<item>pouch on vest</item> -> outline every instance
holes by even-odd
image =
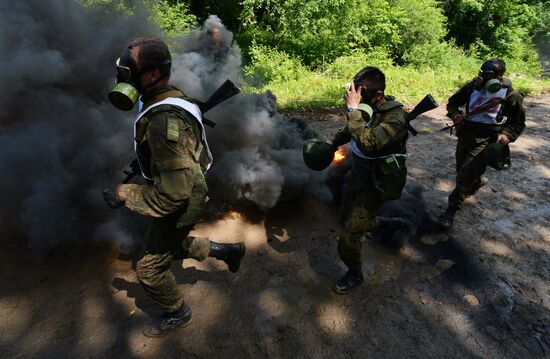
[[[405,159],[402,157],[384,157],[386,158],[377,159],[375,169],[373,172],[375,186],[379,193],[381,199],[385,201],[399,199],[406,182],[407,169],[405,165]]]

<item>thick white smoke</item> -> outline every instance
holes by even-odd
[[[109,9],[94,10],[70,0],[24,0],[20,1],[0,1],[0,183],[3,201],[0,214],[9,218],[27,237],[30,245],[49,247],[66,240],[80,241],[104,239],[128,243],[132,241],[132,222],[137,217],[124,210],[113,211],[106,206],[101,197],[102,186],[117,183],[123,176],[121,171],[133,156],[132,134],[133,115],[116,110],[106,99],[114,80],[114,62],[130,38],[159,34],[143,17],[136,15],[130,18]],[[215,156],[215,163],[208,176],[212,196],[230,202],[249,201],[265,209],[273,207],[281,198],[313,193],[326,195],[321,179],[306,168],[301,159],[302,132],[276,112],[275,98],[269,94],[235,97],[211,111],[208,116],[219,124],[207,133]],[[174,55],[173,82],[189,95],[203,100],[228,78],[238,83],[241,73],[240,49],[232,41],[232,36],[215,16],[206,21],[204,28],[178,43],[181,53]],[[214,26],[220,30],[216,36],[205,32]]]

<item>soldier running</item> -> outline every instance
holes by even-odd
[[[523,105],[523,96],[513,89],[511,80],[503,77],[506,69],[505,61],[493,58],[483,63],[476,78],[466,84],[450,97],[447,106],[447,116],[453,120],[458,140],[456,150],[456,187],[449,196],[448,206],[439,218],[442,226],[448,229],[452,226],[456,212],[461,208],[465,199],[474,194],[489,181],[484,175],[487,164],[495,161],[494,155],[498,156],[499,151],[491,151],[496,148],[502,147],[502,151],[508,151],[508,144],[517,140],[525,127],[525,109]],[[464,107],[464,112],[459,108]]]
[[[165,43],[158,38],[138,38],[129,42],[126,49],[116,63],[118,83],[109,95],[111,102],[120,109],[130,110],[139,98],[142,104],[135,123],[135,149],[140,171],[150,183],[145,185],[131,184],[120,184],[104,190],[103,194],[106,201],[113,209],[124,205],[131,210],[152,218],[146,235],[144,252],[137,264],[137,276],[146,293],[162,307],[165,313],[151,322],[143,333],[150,337],[162,336],[170,330],[188,325],[191,320],[191,309],[185,304],[183,296],[170,269],[172,260],[191,258],[201,261],[210,256],[226,262],[231,273],[237,271],[245,251],[244,243],[227,244],[215,243],[206,238],[190,237],[189,233],[201,218],[207,197],[207,186],[204,175],[212,162],[200,111],[197,105],[180,90],[170,85],[171,55]]]

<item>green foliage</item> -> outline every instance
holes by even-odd
[[[171,3],[184,3],[189,4],[189,10],[202,22],[207,19],[213,13],[223,20],[224,25],[233,32],[240,32],[241,28],[241,23],[240,16],[242,11],[241,0],[188,0],[182,1],[172,0]]]
[[[321,66],[355,49],[367,49],[375,47],[383,47],[393,49],[397,48],[400,42],[399,31],[399,25],[404,22],[404,12],[397,8],[391,6],[387,0],[371,0],[367,1],[353,0],[268,0],[244,0],[242,17],[245,28],[253,28],[246,31],[253,42],[264,45],[275,46],[293,56],[299,57],[305,64],[314,68]]]
[[[197,17],[189,13],[189,8],[187,4],[183,2],[177,2],[172,4],[168,1],[164,0],[165,1],[148,1],[151,13],[150,19],[156,23],[168,36],[179,36],[187,33],[197,26]]]
[[[461,85],[475,76],[480,65],[486,58],[498,56],[508,63],[507,75],[512,78],[517,89],[527,93],[538,92],[550,88],[550,80],[539,79],[541,65],[531,40],[534,35],[550,33],[550,0],[419,0],[415,1],[397,0],[126,0],[80,0],[84,5],[103,8],[106,14],[114,10],[131,15],[145,10],[167,37],[170,47],[177,48],[177,37],[193,29],[210,14],[217,14],[235,35],[245,57],[245,89],[250,92],[273,91],[278,98],[280,106],[289,108],[342,105],[343,87],[361,67],[369,65],[381,68],[387,75],[387,93],[395,95],[402,102],[417,102],[427,93],[432,93],[439,101],[444,101]]]
[[[471,55],[467,55],[463,50],[446,42],[433,42],[420,45],[416,45],[409,48],[407,52],[402,56],[405,62],[412,66],[419,68],[427,67],[429,68],[448,71],[449,70],[454,71],[463,69],[467,69],[475,72],[479,67],[479,60]]]
[[[400,0],[396,0],[394,4],[406,14],[404,23],[399,27],[399,34],[401,41],[401,46],[394,51],[395,56],[402,62],[408,62],[407,57],[403,58],[406,54],[411,52],[415,48],[427,48],[438,45],[446,35],[446,18],[443,13],[436,0],[420,0],[414,1]],[[409,60],[411,55],[408,54]]]
[[[383,68],[387,68],[392,66],[392,60],[387,50],[383,48],[375,48],[367,53],[363,50],[356,50],[348,55],[338,57],[333,63],[327,65],[325,74],[341,78],[351,78],[362,68],[368,65]]]
[[[87,6],[92,6],[103,9],[107,12],[113,9],[120,11],[130,16],[136,12],[145,11],[149,14],[149,19],[161,29],[168,37],[172,37],[184,35],[197,26],[197,17],[189,12],[189,7],[186,2],[173,1],[167,0],[139,0],[80,0],[80,2]]]
[[[294,80],[303,77],[307,72],[304,66],[296,58],[292,58],[284,52],[260,45],[251,46],[250,52],[251,56],[251,61],[249,65],[245,67],[245,73],[253,82],[270,83],[274,82],[277,83]]]
[[[445,13],[448,17],[449,31],[449,38],[455,39],[457,44],[467,49],[471,49],[476,52],[482,57],[488,57],[489,55],[504,56],[530,62],[536,61],[536,57],[532,51],[531,37],[544,28],[543,12],[537,6],[531,5],[521,0],[450,0],[445,2]],[[536,1],[534,3],[544,3]]]

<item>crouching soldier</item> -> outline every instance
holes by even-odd
[[[456,150],[456,186],[449,196],[447,209],[440,217],[440,224],[447,229],[452,226],[455,214],[462,206],[465,199],[474,194],[489,180],[483,176],[487,163],[498,169],[506,168],[506,164],[500,164],[500,159],[494,156],[506,156],[506,151],[509,155],[508,143],[513,142],[519,137],[525,127],[525,109],[523,105],[523,97],[513,89],[511,80],[503,77],[506,69],[505,62],[496,58],[484,62],[479,71],[479,76],[466,84],[450,97],[447,106],[448,116],[453,120],[458,138]]]
[[[210,256],[226,262],[231,273],[237,271],[245,251],[244,243],[226,244],[216,243],[204,238],[196,238],[188,236],[194,225],[200,220],[207,195],[207,187],[204,174],[212,162],[199,108],[179,90],[169,84],[171,65],[171,55],[166,45],[162,40],[154,38],[139,38],[130,42],[116,64],[118,74],[116,86],[109,95],[111,102],[120,109],[130,110],[137,101],[139,94],[142,106],[135,122],[135,146],[138,163],[143,176],[149,180],[148,185],[122,184],[104,190],[103,196],[112,209],[124,205],[131,210],[152,218],[146,236],[144,253],[137,264],[137,276],[146,293],[161,306],[165,313],[152,321],[144,332],[147,337],[163,336],[169,330],[185,326],[191,322],[191,309],[185,304],[183,296],[170,269],[171,261],[177,259],[192,258],[201,261]]]
[[[345,96],[347,108],[347,125],[334,136],[332,143],[334,149],[351,141],[353,156],[353,167],[350,181],[344,195],[341,206],[340,223],[342,227],[338,243],[339,256],[348,268],[347,272],[334,286],[334,291],[341,294],[346,293],[363,282],[361,250],[361,236],[379,226],[385,226],[385,236],[392,237],[394,232],[406,225],[402,218],[384,218],[376,216],[385,202],[399,198],[406,181],[407,170],[405,161],[408,132],[402,104],[385,95],[385,74],[376,67],[366,67],[357,74]]]

